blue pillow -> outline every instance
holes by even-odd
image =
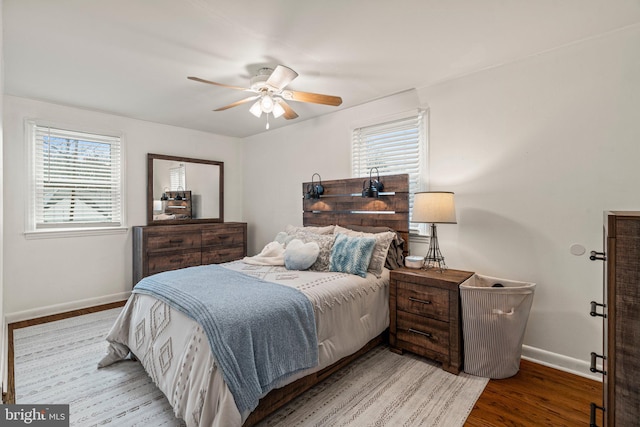
[[[348,273],[366,277],[367,269],[376,243],[376,239],[371,237],[350,237],[339,232],[336,236],[330,259],[330,271]]]

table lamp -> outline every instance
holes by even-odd
[[[442,254],[439,248],[436,225],[438,223],[446,223],[453,224],[457,223],[455,209],[454,196],[454,192],[421,192],[415,193],[411,222],[424,223],[431,223],[431,232],[429,248],[428,252],[424,259],[424,269],[436,268],[441,272],[447,268]]]

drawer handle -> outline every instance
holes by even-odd
[[[170,243],[171,245],[176,244],[180,244],[184,242],[184,239],[178,239],[176,240],[170,239]]]
[[[590,402],[590,427],[599,427],[596,423],[596,410],[600,410],[605,413],[605,408],[601,406],[599,406],[592,402],[591,404]]]
[[[591,352],[591,356],[590,371],[593,373],[602,373],[600,374],[607,375],[606,371],[602,370],[598,370],[596,367],[596,358],[602,358],[604,361],[607,357],[603,355],[599,355],[594,352]]]
[[[423,300],[411,297],[409,297],[409,300],[413,302],[416,302],[424,304],[431,304],[433,303],[429,300]]]
[[[170,263],[174,264],[181,263],[182,261],[182,259],[180,258],[176,259],[172,259],[171,258]]]
[[[512,316],[515,312],[513,307],[507,312],[500,309],[492,309],[492,314]]]
[[[422,335],[428,338],[432,338],[434,336],[430,333],[424,332],[418,330],[412,329],[414,328],[409,328],[408,331],[409,332],[417,334]]]
[[[591,305],[590,314],[593,317],[599,316],[605,318],[607,317],[606,314],[602,314],[597,312],[597,307],[601,307],[605,308],[606,306],[607,305],[596,303],[598,302],[592,301],[591,300],[590,305]]]

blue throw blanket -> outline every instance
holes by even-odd
[[[257,407],[260,396],[273,388],[282,379],[290,375],[318,365],[318,352],[315,319],[312,305],[306,296],[296,289],[269,282],[215,265],[207,265],[160,273],[144,278],[133,288],[133,293],[147,294],[160,299],[199,323],[207,334],[211,349],[241,414],[245,415]]]

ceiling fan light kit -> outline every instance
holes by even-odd
[[[250,109],[249,108],[250,113],[259,118],[262,114],[261,100],[258,100],[252,105]]]
[[[297,118],[298,114],[290,107],[286,101],[292,101],[337,106],[341,105],[342,99],[336,96],[288,90],[283,89],[299,75],[295,71],[282,65],[278,65],[275,69],[264,67],[259,69],[250,82],[250,88],[237,87],[206,80],[196,77],[188,77],[188,79],[200,82],[242,91],[251,92],[257,94],[216,109],[213,111],[223,111],[255,100],[256,102],[250,107],[249,112],[259,118],[264,112],[267,117],[266,129],[269,129],[269,114],[273,114],[274,118],[283,117],[288,120]]]
[[[273,113],[274,118],[278,118],[282,116],[285,112],[284,108],[280,104],[280,102],[276,100],[276,101],[274,104],[272,113]]]

